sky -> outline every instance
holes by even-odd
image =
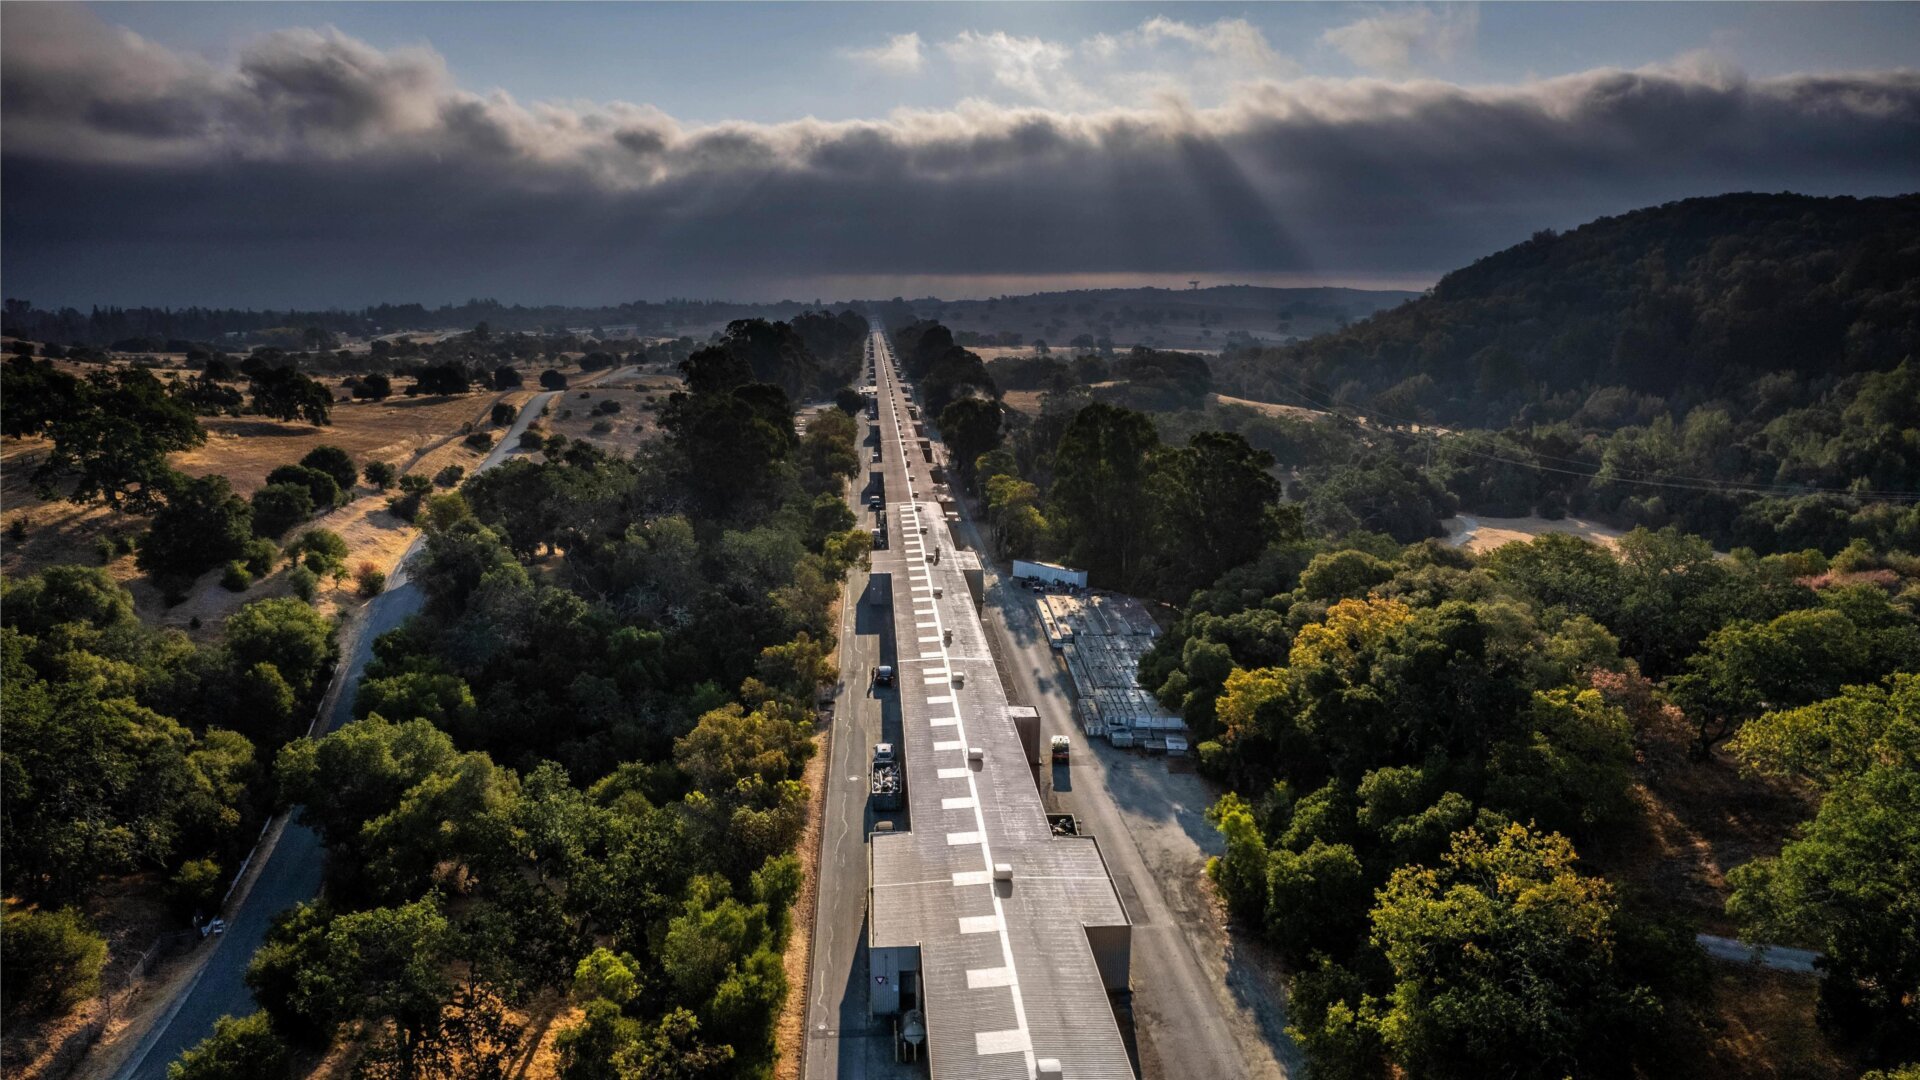
[[[1040,288],[1233,282],[1422,288],[1447,271],[1531,235],[1674,199],[1746,189],[1871,197],[1920,189],[1920,4],[1283,4],[29,4],[0,2],[0,288],[36,303],[326,307],[491,296],[508,302],[593,304],[670,297],[978,296]]]

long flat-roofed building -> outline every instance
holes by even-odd
[[[869,848],[869,991],[876,1014],[918,1008],[924,1017],[926,1054],[932,1076],[982,1080],[1059,1077],[1123,1080],[1134,1075],[1108,994],[1128,988],[1131,926],[1094,838],[1053,834],[1035,779],[1037,724],[1019,722],[1002,689],[966,570],[978,562],[958,555],[911,430],[889,355],[883,349],[877,374],[882,445],[885,449],[890,544],[872,559],[875,576],[886,575],[890,589],[910,830],[874,833]]]

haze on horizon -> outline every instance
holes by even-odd
[[[1667,200],[1743,189],[1868,196],[1912,191],[1920,171],[1920,8],[1913,5],[1443,6],[1209,6],[267,5],[6,5],[0,6],[0,265],[7,295],[50,305],[342,306],[489,296],[509,302],[592,304],[671,296],[851,297],[931,293],[961,297],[1045,288],[1232,283],[1420,288],[1450,269],[1532,234]]]

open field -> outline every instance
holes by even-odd
[[[1441,522],[1447,531],[1448,543],[1480,555],[1511,542],[1530,540],[1548,533],[1565,533],[1575,535],[1610,548],[1615,546],[1622,531],[1591,521],[1577,518],[1548,519],[1537,517],[1503,518],[1469,515],[1460,515]]]
[[[1209,403],[1216,406],[1231,406],[1248,408],[1271,417],[1311,421],[1322,419],[1330,415],[1324,411],[1289,405],[1257,401],[1214,393],[1208,395]]]
[[[587,388],[569,389],[553,399],[539,426],[549,433],[564,435],[569,441],[584,441],[606,452],[631,455],[645,441],[658,435],[658,411],[668,395],[682,385],[677,375],[646,374],[623,368]],[[618,404],[618,412],[597,415],[594,410],[606,408],[606,403]]]
[[[192,475],[225,474],[236,492],[245,497],[264,485],[266,475],[275,467],[294,462],[317,445],[334,445],[346,450],[357,462],[386,461],[411,472],[413,460],[460,433],[464,424],[485,430],[490,407],[502,401],[517,405],[532,395],[525,389],[448,397],[392,398],[379,402],[344,402],[333,405],[331,426],[322,427],[249,416],[202,418],[209,436],[204,446],[172,458],[175,467]]]

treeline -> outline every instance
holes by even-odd
[[[1145,411],[1166,411],[1202,408],[1213,387],[1212,371],[1207,359],[1197,354],[1157,350],[1137,346],[1121,355],[1083,351],[1062,357],[1037,350],[1034,356],[1001,359],[988,366],[996,383],[1005,389],[1032,390],[1068,394],[1082,387],[1097,400]]]
[[[801,875],[792,850],[804,821],[807,792],[798,779],[812,747],[812,708],[819,686],[833,679],[831,603],[848,568],[865,560],[868,543],[842,493],[858,466],[854,419],[841,408],[819,412],[797,436],[791,399],[762,373],[812,382],[824,365],[780,350],[781,332],[752,327],[686,360],[687,387],[662,410],[665,439],[624,460],[574,442],[535,460],[517,458],[419,506],[427,542],[411,574],[426,596],[422,613],[376,642],[351,722],[324,739],[290,744],[274,764],[278,790],[324,838],[329,855],[326,899],[296,908],[275,927],[248,974],[263,1013],[229,1022],[175,1066],[179,1080],[283,1075],[291,1054],[345,1036],[365,1039],[361,1069],[380,1076],[496,1075],[527,1051],[522,1009],[542,991],[569,992],[585,1015],[557,1038],[561,1076],[764,1076],[772,1058],[772,1024],[788,988],[780,957]]]
[[[507,305],[490,299],[429,307],[418,304],[381,304],[353,310],[273,310],[94,306],[85,313],[73,308],[39,309],[26,300],[9,298],[0,314],[0,333],[37,342],[104,347],[130,352],[185,351],[175,345],[221,341],[230,337],[272,339],[271,344],[294,345],[311,342],[310,333],[356,337],[486,323],[499,330],[558,336],[573,328],[629,328],[646,335],[670,334],[674,328],[758,317],[788,318],[807,312],[809,305],[791,301],[763,304],[671,299],[658,302],[641,301],[601,307]]]
[[[1762,380],[1737,399],[1698,406],[1677,421],[1642,399],[1610,392],[1593,394],[1588,410],[1571,420],[1491,431],[1466,429],[1418,432],[1340,409],[1320,420],[1264,416],[1240,406],[1158,412],[1153,419],[1169,437],[1215,426],[1241,433],[1288,471],[1289,492],[1333,533],[1352,527],[1386,532],[1405,542],[1438,533],[1440,520],[1456,513],[1496,516],[1589,517],[1621,528],[1674,526],[1707,537],[1724,549],[1746,547],[1765,554],[1814,548],[1833,554],[1858,539],[1880,548],[1920,551],[1920,364],[1906,360],[1889,370],[1846,376],[1807,405],[1786,407],[1780,395],[1793,390],[1784,380]],[[1348,488],[1368,498],[1329,497]],[[1337,502],[1354,515],[1342,522]]]
[[[1909,675],[1920,666],[1920,560],[1855,548],[1831,562],[1815,553],[1724,560],[1697,538],[1639,529],[1621,540],[1618,554],[1564,534],[1506,546],[1481,559],[1442,545],[1286,537],[1194,598],[1141,664],[1141,680],[1195,729],[1202,768],[1231,789],[1210,814],[1228,842],[1209,870],[1236,917],[1275,947],[1292,970],[1291,1027],[1319,1077],[1669,1075],[1699,1054],[1699,1014],[1707,992],[1691,931],[1635,906],[1614,884],[1581,871],[1574,846],[1614,844],[1633,828],[1632,771],[1637,751],[1684,722],[1698,754],[1732,733],[1740,756],[1772,771],[1819,770],[1853,798],[1826,801],[1815,824],[1780,856],[1735,871],[1731,912],[1750,930],[1819,943],[1835,958],[1823,971],[1823,1023],[1886,1063],[1908,1060],[1918,1047],[1911,951],[1878,952],[1873,942],[1916,941],[1910,912],[1844,899],[1903,893],[1920,870],[1920,845],[1908,824],[1877,838],[1859,826],[1911,813],[1920,783],[1911,746],[1879,752],[1919,721]],[[1839,725],[1858,715],[1869,746],[1855,746]]]

